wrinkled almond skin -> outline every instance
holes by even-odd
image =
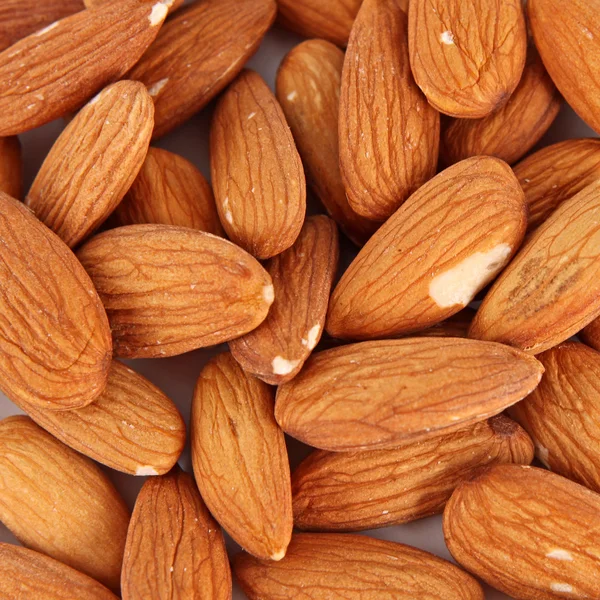
[[[411,65],[415,80],[431,104],[442,113],[459,118],[482,118],[504,105],[519,83],[526,59],[527,39],[526,27],[521,0],[411,0],[409,11],[409,26],[408,33]]]
[[[292,476],[293,509],[295,526],[301,529],[328,531],[357,531],[406,523],[441,512],[456,486],[485,465],[507,463],[529,464],[533,460],[534,450],[531,440],[521,427],[501,414],[455,432],[419,442],[407,443],[392,449],[356,453],[316,451],[303,461]]]
[[[323,214],[307,218],[298,239],[292,247],[272,259],[266,268],[273,281],[275,299],[267,317],[257,328],[245,335],[230,342],[229,346],[232,354],[244,370],[273,385],[278,385],[292,379],[301,369],[305,361],[318,343],[323,332],[331,288],[338,264],[339,250],[337,229],[334,222]]]
[[[115,355],[124,358],[146,358],[177,355],[200,347],[212,346],[240,336],[255,328],[264,320],[273,301],[273,289],[270,276],[255,259],[233,244],[216,236],[192,229],[163,225],[133,225],[110,230],[92,237],[78,252],[77,256],[92,279],[106,309],[112,330]]]
[[[22,195],[23,169],[23,165],[21,147],[18,137],[12,136],[13,137],[0,138],[0,191],[1,191],[16,199],[21,199]]]
[[[421,187],[371,238],[345,272],[332,294],[326,328],[331,336],[346,339],[366,339],[410,333],[424,329],[446,319],[464,308],[486,284],[492,280],[516,252],[524,236],[526,225],[526,212],[523,194],[518,182],[508,165],[493,157],[473,157],[445,170]]]
[[[501,342],[521,349],[529,353],[538,354],[564,341],[584,327],[600,313],[600,240],[600,181],[592,184],[564,203],[537,229],[487,293],[472,323],[469,334],[472,338]]]
[[[231,574],[222,531],[208,511],[191,476],[176,467],[169,474],[148,480],[140,490],[130,522],[125,549],[121,586],[123,600],[143,600],[168,598],[172,600],[231,600]]]
[[[24,416],[13,416],[0,421],[0,520],[8,527],[24,546],[48,555],[90,576],[113,589],[118,589],[123,552],[129,519],[129,511],[107,476],[91,461],[64,445]]]
[[[0,313],[3,317],[0,333],[0,389],[16,403],[28,403],[41,408],[60,410],[83,407],[94,401],[105,387],[112,353],[109,324],[103,306],[90,279],[72,253],[60,239],[39,222],[23,204],[0,192],[0,244],[3,248],[0,269]]]
[[[330,215],[352,241],[362,246],[378,226],[355,212],[349,205],[339,167],[339,146],[338,127],[340,90],[344,53],[334,45],[323,40],[314,39],[305,41],[291,50],[282,61],[277,74],[276,87],[277,98],[289,124],[307,173],[308,182]]]
[[[178,12],[165,26],[152,46],[130,72],[128,77],[144,82],[155,102],[155,122],[154,139],[164,135],[183,123],[205,106],[231,82],[241,70],[246,62],[256,51],[275,17],[276,7],[274,0],[207,0],[194,3]]]
[[[543,366],[532,357],[506,346],[456,338],[429,338],[421,337],[353,344],[313,354],[299,375],[278,389],[275,416],[286,433],[314,447],[334,451],[348,451],[389,447],[403,442],[452,432],[495,415],[524,397],[536,387],[543,372]]]
[[[245,553],[240,553],[233,558],[233,569],[242,589],[250,600],[277,600],[281,598],[301,598],[305,600],[328,600],[332,598],[343,598],[349,600],[412,600],[416,598],[428,598],[432,600],[483,600],[484,596],[480,586],[472,577],[454,565],[429,553],[406,545],[356,535],[299,533],[294,535],[285,559],[279,562],[259,560]]]
[[[196,385],[192,406],[191,431],[192,459],[194,472],[199,489],[211,513],[236,542],[247,551],[260,558],[279,560],[284,557],[291,537],[293,525],[289,463],[284,437],[273,416],[273,393],[269,386],[244,372],[229,353],[223,353],[214,358],[203,368]]]
[[[600,529],[600,496],[560,476],[538,468],[514,465],[498,465],[488,469],[472,480],[463,482],[453,494],[445,509],[443,523],[446,544],[457,562],[494,587],[512,597],[528,600],[558,600],[563,598],[590,599],[597,597],[600,578],[600,543],[596,532]]]
[[[306,209],[306,191],[303,167],[281,107],[263,79],[255,71],[245,70],[228,89],[217,105],[210,130],[211,174],[217,206],[222,225],[230,239],[259,259],[266,259],[281,253],[294,243],[302,226]]]
[[[70,247],[74,247],[91,234],[110,214],[121,200],[133,182],[145,159],[152,133],[154,108],[152,99],[141,82],[121,81],[106,88],[77,114],[55,142],[40,169],[27,195],[25,202],[42,222],[51,229]]]

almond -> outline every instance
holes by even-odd
[[[131,71],[128,77],[144,82],[156,104],[154,138],[162,136],[187,120],[205,106],[233,80],[257,49],[275,17],[276,9],[274,0],[206,0],[192,4],[178,12],[163,28],[156,41]]]
[[[98,9],[85,10],[56,22],[22,40],[0,53],[0,136],[17,134],[40,126],[77,109],[96,92],[107,84],[122,77],[138,60],[156,36],[166,16],[168,0],[158,0],[152,5],[134,0],[126,0],[118,3],[110,3]]]
[[[138,495],[128,531],[121,581],[122,600],[144,600],[164,598],[195,600],[202,598],[217,600],[231,600],[231,573],[222,532],[206,508],[191,476],[176,467],[170,474],[147,480]]]
[[[223,235],[223,230],[219,220],[211,187],[202,174],[191,162],[178,155],[159,148],[151,147],[139,172],[124,199],[117,207],[113,215],[114,222],[118,225],[153,223],[189,227],[217,235]]]
[[[64,445],[24,416],[13,416],[0,421],[0,519],[25,546],[46,554],[100,581],[112,589],[118,589],[121,565],[129,517],[125,504],[105,474],[91,461]]]
[[[303,461],[292,476],[294,524],[301,529],[333,531],[338,530],[355,531],[405,523],[442,512],[446,502],[457,485],[484,465],[511,462],[529,464],[533,458],[534,449],[530,439],[521,427],[506,417],[500,415],[455,432],[419,442],[408,443],[393,449],[351,453],[316,451]]]
[[[336,272],[339,252],[337,229],[334,222],[324,215],[307,217],[298,239],[292,247],[272,259],[266,268],[273,281],[275,300],[265,321],[251,332],[230,342],[229,346],[232,354],[245,371],[254,375],[266,382],[275,385],[291,380],[301,369],[305,361],[319,342],[324,326],[331,287]]]
[[[21,147],[18,137],[14,136],[0,139],[0,191],[5,193],[17,199],[21,199],[22,195],[23,167]]]
[[[152,135],[154,107],[151,98],[142,83],[131,81],[121,81],[105,89],[82,109],[67,126],[53,146],[43,163],[27,195],[26,202],[40,220],[56,233],[69,247],[74,247],[91,234],[110,214],[122,199],[134,180],[144,161]]]
[[[293,536],[286,558],[277,563],[257,559],[242,552],[233,558],[233,569],[242,589],[250,600],[276,600],[282,598],[304,598],[312,600],[327,600],[333,598],[343,598],[347,600],[383,600],[405,598],[427,598],[433,600],[483,600],[484,596],[480,586],[472,577],[454,565],[427,552],[402,544],[355,535],[339,534],[318,534],[300,533]]]
[[[558,344],[579,331],[600,313],[600,261],[596,260],[600,255],[600,232],[597,223],[600,219],[600,180],[584,189],[557,209],[531,236],[528,241],[486,295],[470,328],[470,336],[479,339],[495,341],[511,345],[536,355]]]
[[[415,80],[431,104],[442,113],[461,118],[482,118],[503,106],[518,85],[526,61],[527,33],[521,0],[415,0],[410,1],[408,33],[411,65]]]
[[[245,373],[229,353],[224,353],[214,358],[202,369],[195,389],[192,407],[192,457],[194,472],[201,494],[211,513],[236,542],[252,554],[261,558],[279,560],[284,557],[291,536],[293,524],[289,465],[284,437],[273,416],[273,393],[269,386]]]
[[[216,108],[210,132],[211,173],[220,219],[230,239],[258,258],[263,259],[277,255],[291,246],[297,238],[303,223],[306,207],[305,177],[302,164],[282,110],[275,97],[261,77],[253,71],[245,70],[223,95]]]
[[[589,346],[597,350],[600,350],[600,320],[597,318],[592,321],[578,333],[579,338]]]
[[[495,415],[529,394],[539,383],[544,368],[532,357],[503,345],[456,338],[427,338],[423,337],[352,344],[313,354],[299,376],[278,388],[275,417],[286,433],[314,447],[334,451],[350,451],[394,446],[404,441],[452,432]]]
[[[450,337],[467,338],[470,325],[476,312],[474,309],[467,307],[445,320],[419,332],[414,332],[411,336],[438,337]]]
[[[120,2],[123,0],[83,0],[83,4],[84,4],[86,8],[96,8],[102,6],[111,2]],[[169,0],[164,2],[168,9],[169,14],[171,14],[180,7],[184,4],[185,0]],[[136,0],[140,3],[155,3],[157,0]]]
[[[145,358],[171,356],[202,347],[215,345],[240,336],[257,327],[265,318],[274,298],[271,278],[256,260],[235,245],[221,238],[192,229],[163,225],[132,225],[115,229],[96,235],[79,250],[78,257],[92,279],[107,310],[113,335],[115,355],[126,358]]]
[[[425,184],[375,233],[345,272],[332,295],[326,329],[331,336],[347,339],[366,339],[408,333],[424,329],[446,319],[464,308],[484,286],[498,274],[518,249],[525,233],[526,215],[523,193],[511,169],[502,161],[489,157],[473,157],[447,169]]]
[[[408,196],[435,174],[438,156],[439,136],[439,114],[431,108],[413,80],[409,64],[407,30],[407,18],[400,0],[364,0],[353,27],[343,67],[339,115],[339,139],[341,172],[351,208],[364,217],[377,221],[384,221],[401,205]]]
[[[362,245],[376,229],[376,224],[358,215],[349,205],[339,167],[339,143],[338,136],[339,100],[344,53],[331,43],[321,40],[307,40],[294,48],[286,55],[279,68],[276,82],[277,98],[286,116],[307,172],[308,181],[330,215],[355,244]]]
[[[466,568],[497,589],[516,598],[527,600],[557,600],[561,598],[592,599],[597,597],[600,578],[600,543],[596,534],[600,527],[600,496],[566,479],[542,469],[513,465],[500,465],[490,468],[471,481],[462,483],[453,494],[444,512],[444,532],[446,543],[455,559]]]

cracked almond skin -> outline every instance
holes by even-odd
[[[87,9],[56,22],[46,28],[19,41],[0,54],[0,136],[14,135],[33,129],[76,110],[94,94],[110,82],[120,79],[139,59],[155,38],[167,13],[167,0],[159,0],[153,5],[132,0],[111,3],[97,9]]]
[[[152,99],[142,84],[134,81],[120,81],[106,88],[80,111],[67,126],[52,147],[40,169],[24,202],[47,227],[51,229],[71,248],[76,246],[102,224],[119,203],[135,179],[145,159],[152,133],[154,108]]]
[[[291,133],[280,105],[260,75],[254,71],[244,70],[221,98],[215,110],[210,131],[211,173],[217,208],[221,222],[229,238],[257,258],[262,259],[273,257],[292,246],[301,231],[306,211],[306,190],[304,170]]]
[[[508,463],[530,464],[534,455],[534,445],[525,430],[502,414],[455,432],[418,442],[407,443],[393,449],[364,452],[336,452],[316,451],[303,461],[292,476],[293,509],[295,526],[301,529],[321,531],[358,531],[406,523],[442,512],[455,487],[462,481],[469,478],[484,465]]]
[[[332,294],[326,326],[328,334],[343,339],[366,339],[404,334],[425,329],[448,318],[468,305],[478,292],[498,274],[516,252],[524,236],[527,220],[523,193],[515,176],[506,163],[491,157],[475,157],[461,162],[447,169],[422,186],[370,239],[347,269]]]
[[[106,466],[131,475],[158,475],[168,472],[178,460],[184,447],[186,433],[185,424],[175,404],[160,390],[145,378],[118,361],[113,361],[109,370],[107,386],[101,395],[91,404],[83,408],[64,411],[50,411],[23,404],[19,405],[35,422],[68,446]]]
[[[305,41],[294,48],[286,55],[278,70],[276,82],[276,95],[289,124],[307,173],[307,181],[330,215],[352,241],[358,245],[363,245],[376,229],[378,225],[359,215],[350,207],[339,167],[339,143],[338,130],[340,90],[344,53],[334,45],[324,40],[313,39]]]
[[[549,471],[532,467],[513,465],[498,465],[485,470],[477,477],[460,485],[453,494],[445,509],[443,523],[446,544],[457,562],[495,588],[513,597],[528,600],[590,599],[598,597],[598,582],[600,578],[600,544],[597,533],[600,528],[600,495]]]
[[[529,237],[527,242],[493,285],[479,308],[469,331],[469,337],[498,342],[513,346],[532,354],[538,354],[566,340],[594,319],[600,312],[600,241],[600,181],[596,181],[564,203]]]
[[[0,191],[0,244],[3,249],[0,270],[0,313],[3,317],[0,333],[0,389],[17,404],[26,403],[51,410],[63,410],[83,407],[94,401],[105,387],[112,353],[109,323],[100,299],[90,279],[74,255],[58,237],[39,222],[24,205]]]
[[[320,340],[324,325],[331,288],[337,269],[339,253],[338,235],[335,223],[323,214],[307,218],[300,234],[294,245],[270,261],[266,268],[273,281],[275,299],[267,317],[257,328],[245,335],[230,342],[229,346],[233,356],[245,371],[273,385],[278,385],[292,379],[301,369],[304,363]]]
[[[25,416],[13,416],[0,421],[0,519],[24,546],[48,555],[96,579],[113,590],[118,589],[124,545],[130,516],[126,505],[104,472],[90,460],[64,445]]]
[[[436,173],[439,143],[439,113],[429,105],[413,79],[409,62],[407,33],[407,17],[400,0],[364,0],[352,29],[343,66],[339,113],[339,133],[340,167],[350,206],[357,213],[374,221],[384,221],[417,189]]]
[[[538,142],[554,121],[562,105],[562,99],[534,48],[529,48],[528,59],[519,84],[506,103],[500,108],[482,119],[454,119],[442,129],[440,154],[445,164],[451,164],[472,156],[486,155],[494,156],[512,164],[520,159]]]
[[[277,561],[284,557],[292,534],[293,522],[289,462],[283,433],[275,421],[273,414],[273,391],[268,385],[244,372],[229,353],[222,353],[208,362],[201,372],[197,382],[192,403],[191,432],[191,448],[194,473],[201,495],[212,515],[241,547],[257,557]]]
[[[442,113],[459,118],[481,118],[502,107],[518,85],[526,61],[527,39],[526,25],[521,0],[412,0],[410,4],[408,34],[411,66],[416,81],[430,103]]]
[[[294,535],[285,558],[279,562],[259,560],[245,553],[238,553],[232,560],[235,575],[242,589],[250,600],[277,600],[283,598],[296,598],[304,600],[328,600],[332,598],[343,598],[347,600],[412,600],[416,598],[425,598],[433,600],[484,600],[483,592],[476,580],[456,566],[427,552],[403,544],[350,534],[321,534],[299,533]]]
[[[130,72],[128,77],[144,82],[155,102],[155,127],[153,137],[158,138],[180,125],[202,109],[236,77],[250,57],[255,53],[275,18],[276,6],[274,0],[204,0],[183,8],[164,26],[155,42]]]
[[[543,371],[542,365],[532,357],[518,350],[503,345],[456,338],[429,338],[421,337],[352,344],[313,354],[299,375],[278,389],[275,413],[276,420],[287,434],[314,447],[334,451],[349,451],[385,448],[405,442],[452,432],[495,415],[526,396],[539,384]]]
[[[3,192],[16,199],[22,199],[23,169],[23,165],[21,145],[17,136],[10,136],[12,137],[0,138],[0,191]]]
[[[222,531],[207,509],[191,476],[176,467],[169,474],[147,480],[137,497],[128,532],[121,581],[122,599],[127,600],[167,599],[174,600],[231,600],[231,574]]]
[[[153,358],[177,355],[202,347],[212,346],[238,337],[257,327],[266,317],[274,297],[271,277],[254,258],[230,242],[207,233],[182,227],[146,224],[121,227],[97,234],[79,249],[77,256],[90,276],[106,309],[112,331],[115,356],[125,358]]]

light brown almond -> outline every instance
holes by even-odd
[[[291,536],[293,524],[289,463],[283,434],[273,416],[273,393],[269,386],[244,372],[229,353],[223,353],[212,359],[201,371],[195,390],[192,408],[191,438],[194,474],[203,498],[212,514],[237,543],[252,554],[261,558],[279,560],[284,557]]]
[[[96,8],[112,2],[118,3],[123,1],[121,0],[83,0],[83,4],[84,4],[86,8]],[[168,0],[164,2],[168,8],[169,14],[171,14],[180,7],[184,4],[185,0]],[[137,0],[140,4],[143,3],[152,3],[152,4],[156,3],[156,0]]]
[[[23,165],[21,147],[18,137],[14,136],[12,137],[0,138],[0,191],[1,191],[16,199],[21,199],[22,195],[23,169]]]
[[[473,308],[466,307],[451,317],[424,330],[412,333],[411,336],[436,337],[447,337],[468,338],[468,330],[476,312]]]

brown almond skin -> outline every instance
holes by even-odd
[[[156,36],[167,13],[165,0],[159,0],[153,5],[130,0],[110,4],[97,9],[83,10],[21,40],[0,54],[0,136],[14,135],[40,126],[77,109],[95,93],[107,84],[120,78],[136,63]]]
[[[419,331],[446,319],[464,308],[475,296],[508,262],[518,249],[524,236],[527,221],[523,193],[513,173],[506,163],[491,157],[475,157],[461,162],[445,170],[421,187],[371,238],[345,272],[332,294],[326,326],[329,335],[343,339],[366,339],[379,338]]]
[[[538,468],[514,465],[497,465],[486,470],[473,480],[462,483],[453,494],[445,509],[443,523],[446,544],[457,562],[494,587],[512,597],[528,600],[558,600],[564,598],[589,599],[597,597],[600,577],[600,545],[596,533],[600,527],[600,496],[560,476]]]
[[[543,366],[532,357],[506,346],[456,338],[427,338],[423,337],[367,342],[352,344],[313,354],[299,375],[278,389],[275,416],[286,433],[314,447],[334,451],[348,451],[372,449],[394,446],[402,442],[452,432],[495,415],[529,394],[538,384],[543,372]]]
[[[267,317],[257,328],[245,335],[230,342],[229,346],[233,356],[245,371],[273,385],[278,385],[292,379],[301,369],[305,361],[318,343],[323,332],[331,288],[337,268],[339,254],[338,233],[334,222],[323,214],[307,218],[298,239],[292,247],[272,259],[266,268],[273,281],[275,299]]]
[[[524,192],[528,211],[528,231],[533,231],[549,217],[557,207],[595,181],[600,178],[600,140],[594,138],[566,140],[539,150],[515,165],[513,169]]]
[[[454,565],[429,553],[406,545],[350,534],[321,534],[299,533],[294,535],[285,558],[279,562],[260,560],[245,553],[236,554],[233,559],[233,569],[243,591],[250,600],[277,600],[281,598],[300,598],[308,600],[327,600],[333,598],[343,598],[349,600],[409,600],[426,597],[434,600],[483,600],[484,596],[480,586],[472,577]]]
[[[482,118],[503,106],[518,85],[526,61],[527,35],[521,0],[415,0],[411,0],[409,11],[409,26],[408,33],[411,65],[415,80],[431,104],[442,113],[459,118]]]
[[[115,356],[125,358],[151,358],[177,355],[197,348],[215,345],[240,336],[257,327],[266,317],[273,300],[273,289],[270,276],[255,259],[233,244],[219,237],[192,229],[165,225],[131,225],[110,230],[94,236],[78,251],[77,256],[92,279],[107,311],[113,336]]]
[[[26,403],[51,410],[62,410],[83,407],[94,401],[103,390],[106,384],[112,351],[109,323],[100,299],[90,279],[71,251],[58,237],[39,222],[23,204],[0,192],[0,244],[3,249],[0,271],[0,314],[4,315],[0,331],[0,389],[16,403]]]
[[[121,584],[122,600],[143,600],[168,598],[172,600],[231,600],[231,574],[222,531],[205,506],[192,477],[176,467],[169,474],[146,481],[137,498],[129,527],[125,549]]]
[[[600,350],[600,320],[597,318],[592,321],[577,334],[580,339],[586,344],[596,350]]]
[[[1,191],[16,199],[22,199],[23,171],[23,165],[21,145],[17,136],[0,138],[0,191]]]
[[[534,448],[530,438],[520,426],[503,415],[499,415],[455,432],[419,442],[407,443],[392,449],[356,453],[316,451],[301,463],[292,476],[293,509],[295,526],[301,529],[324,531],[357,531],[406,523],[442,512],[455,487],[485,465],[504,463],[530,464],[534,455]]]
[[[164,27],[150,49],[129,73],[129,77],[144,82],[155,102],[155,127],[153,138],[158,138],[180,125],[202,109],[236,77],[247,61],[256,51],[275,17],[276,7],[274,0],[207,0],[196,2],[178,12]]]
[[[13,416],[0,421],[0,519],[24,546],[48,555],[92,577],[112,589],[118,589],[123,552],[130,514],[124,502],[106,475],[91,461],[64,445],[25,416]]]
[[[23,404],[21,408],[38,424],[65,444],[102,464],[131,475],[158,475],[168,472],[178,460],[184,447],[186,433],[185,424],[175,404],[152,383],[120,362],[113,361],[109,370],[107,386],[95,402],[83,408],[66,411],[50,411]]]
[[[290,127],[306,170],[308,183],[319,198],[329,214],[340,226],[342,230],[356,245],[363,245],[375,230],[377,225],[354,212],[348,201],[339,166],[339,148],[338,127],[340,90],[344,53],[334,45],[324,40],[313,39],[305,41],[294,48],[285,56],[278,70],[276,82],[276,94]]]
[[[351,208],[360,215],[375,221],[384,221],[418,188],[436,173],[439,142],[439,114],[429,105],[413,79],[409,64],[407,31],[407,17],[400,0],[364,0],[352,29],[345,58],[342,76],[339,115],[340,168]]]
[[[264,259],[277,255],[291,246],[299,235],[306,210],[306,188],[303,167],[281,107],[263,79],[254,71],[244,70],[222,97],[216,107],[210,132],[211,174],[220,220],[229,238],[257,258]]]
[[[476,311],[470,307],[466,307],[451,317],[424,330],[412,333],[410,337],[448,337],[467,338],[470,325],[475,315]]]
[[[600,313],[600,262],[596,259],[600,254],[600,233],[596,224],[600,217],[600,181],[592,184],[564,203],[536,230],[486,295],[472,323],[469,334],[472,338],[501,342],[521,349],[532,354],[538,354],[564,341],[584,327]]]
[[[271,560],[279,560],[284,557],[291,537],[293,525],[289,463],[284,437],[273,416],[273,392],[268,385],[245,373],[229,353],[223,353],[212,359],[203,369],[197,382],[192,403],[191,442],[193,469],[200,492],[211,513],[238,544],[255,556]]]
[[[83,4],[84,4],[86,8],[96,8],[104,5],[110,2],[119,2],[122,0],[83,0]],[[169,15],[179,8],[184,4],[185,0],[170,0],[170,5],[169,2],[164,3],[168,6],[169,11]],[[140,3],[155,3],[157,0],[136,0]]]
[[[528,59],[518,86],[504,105],[484,118],[478,119],[453,119],[442,128],[440,155],[444,164],[451,164],[472,156],[485,155],[494,156],[512,164],[524,156],[542,137],[557,116],[562,104],[562,99],[547,72],[535,48],[529,48]]]
[[[121,200],[135,179],[146,157],[154,123],[154,108],[152,99],[142,84],[134,81],[121,81],[106,88],[77,114],[55,142],[40,169],[27,195],[25,202],[42,222],[56,233],[70,247],[75,247],[92,233],[110,214]]]
[[[217,235],[223,235],[223,229],[220,223],[211,186],[199,170],[190,162],[181,156],[160,148],[150,147],[141,169],[122,202],[118,205],[111,218],[111,222],[117,226],[150,223],[189,227]]]

